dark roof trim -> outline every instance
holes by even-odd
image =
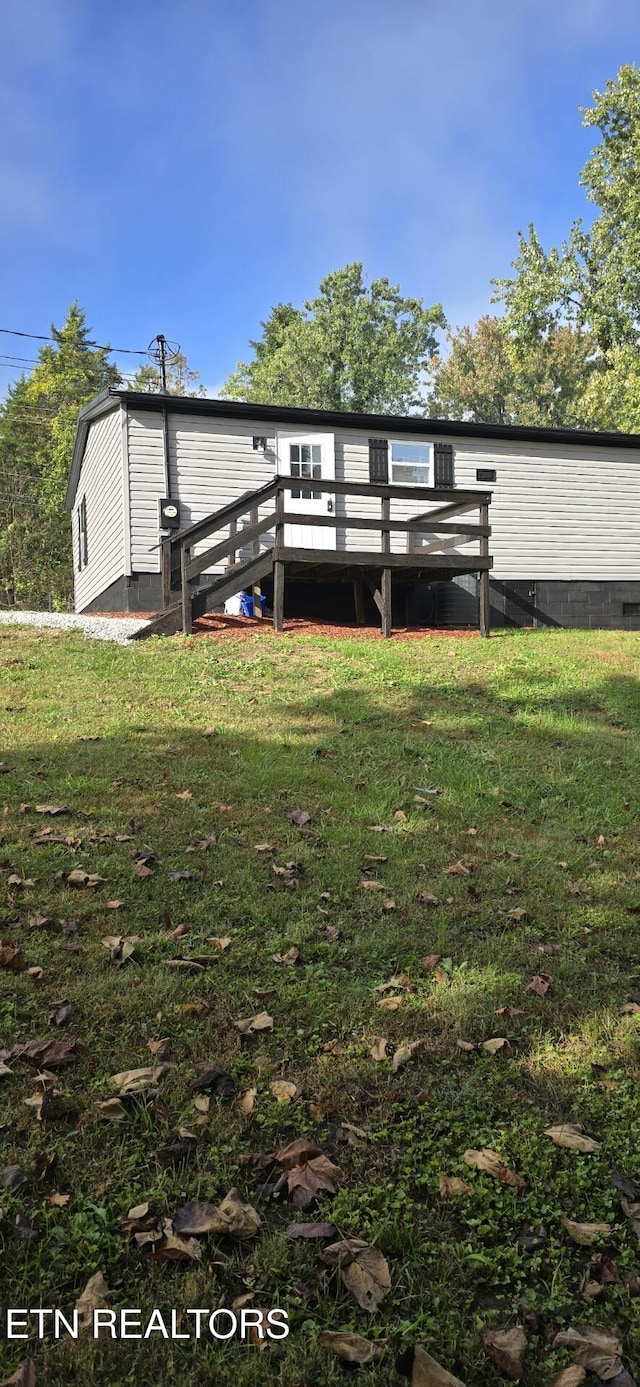
[[[81,469],[88,432],[89,425],[94,419],[120,406],[120,396],[115,392],[107,389],[87,403],[79,412],[73,453],[65,501],[65,510],[71,510],[73,506]]]
[[[575,444],[585,447],[613,447],[640,451],[640,435],[575,429],[477,423],[412,416],[379,415],[290,407],[183,396],[143,393],[110,389],[97,397],[80,412],[65,506],[72,509],[90,422],[101,414],[121,403],[131,408],[160,413],[168,408],[173,413],[270,423],[274,425],[337,427],[375,434],[420,435],[431,433],[444,437],[468,438],[549,444]]]
[[[160,411],[168,407],[172,413],[181,413],[269,422],[280,424],[335,426],[375,432],[414,434],[435,433],[446,436],[554,443],[580,443],[590,446],[614,446],[640,449],[640,435],[513,425],[481,424],[416,416],[377,415],[269,405],[226,400],[121,391],[115,392],[124,403],[137,409]]]

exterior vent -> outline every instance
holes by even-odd
[[[630,601],[622,603],[622,612],[623,616],[632,617],[640,617],[640,601]]]
[[[369,482],[377,484],[388,484],[389,478],[388,455],[388,439],[369,439]]]
[[[497,476],[496,469],[490,468],[478,468],[476,471],[476,480],[480,482],[488,482],[495,483],[497,480]]]

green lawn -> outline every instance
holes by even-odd
[[[25,968],[0,968],[0,1042],[5,1049],[33,1041],[82,1042],[72,1062],[39,1082],[37,1065],[15,1057],[0,1082],[1,1168],[17,1164],[27,1179],[18,1189],[1,1188],[0,1263],[3,1305],[71,1309],[93,1272],[103,1272],[112,1307],[178,1309],[246,1304],[288,1311],[291,1335],[263,1352],[253,1343],[81,1340],[0,1343],[0,1377],[32,1354],[41,1387],[79,1383],[327,1387],[347,1381],[344,1363],[316,1339],[325,1331],[356,1332],[385,1351],[358,1374],[371,1387],[402,1383],[397,1357],[418,1343],[469,1387],[506,1381],[483,1350],[482,1333],[526,1323],[525,1385],[543,1387],[573,1355],[551,1345],[557,1331],[587,1323],[620,1330],[625,1368],[640,1371],[640,1228],[624,1213],[612,1171],[640,1184],[640,988],[638,812],[640,636],[620,633],[516,632],[481,640],[343,641],[265,635],[243,640],[159,640],[122,649],[71,636],[3,628],[0,633],[2,935],[6,960],[21,949]],[[234,1186],[259,1212],[262,1227],[251,1239],[202,1235],[194,1257],[173,1262],[120,1229],[130,1207],[149,1202],[154,1227],[193,1199],[218,1205]],[[313,1143],[342,1172],[316,1204],[297,1209],[286,1189],[271,1193],[283,1166],[254,1158],[278,1152],[299,1137]],[[371,1243],[388,1262],[392,1287],[374,1314],[361,1307],[322,1248],[347,1237]],[[115,1095],[110,1076],[154,1064],[148,1041],[167,1040],[157,1094],[123,1098],[124,1121],[105,1120],[96,1105]],[[494,1150],[527,1187],[503,1184],[464,1160],[466,1150]],[[189,1089],[199,1064],[230,1074],[240,1099]],[[586,1155],[557,1145],[544,1128],[578,1123],[601,1147]],[[293,1220],[328,1220],[337,1231],[325,1240],[292,1239],[285,1230]],[[560,1218],[611,1225],[590,1247],[572,1242]],[[118,965],[101,939],[137,935],[133,956]],[[274,1027],[243,1036],[234,1023],[266,1011]],[[460,1177],[470,1192],[443,1198],[441,1176]],[[106,879],[91,888],[66,882],[74,869]],[[540,974],[553,979],[544,997],[526,986]],[[393,1054],[421,1042],[394,1074]],[[65,1025],[50,1022],[62,1002],[72,1003]],[[46,1093],[41,1119],[23,1100]],[[271,1092],[277,1078],[288,1081],[287,1103]],[[35,811],[37,804],[69,808],[55,818]],[[193,972],[171,960],[210,958]],[[503,1036],[509,1042],[491,1054],[482,1042]],[[386,1059],[370,1055],[379,1037],[387,1040]],[[44,829],[71,841],[35,842]]]

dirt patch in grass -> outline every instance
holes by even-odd
[[[311,636],[343,640],[360,640],[383,639],[379,627],[311,620],[300,618],[290,618],[285,621],[283,634],[288,637],[299,636]],[[221,638],[230,637],[241,638],[254,635],[274,635],[271,620],[210,614],[198,619],[194,625],[194,635]],[[462,639],[478,638],[478,631],[470,629],[419,627],[394,627],[390,640],[403,642],[433,638]]]

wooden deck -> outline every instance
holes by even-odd
[[[369,586],[379,611],[383,636],[391,635],[392,578],[432,581],[470,573],[479,575],[479,633],[489,636],[489,573],[493,562],[489,552],[491,493],[324,480],[312,482],[313,492],[380,500],[380,519],[363,514],[308,514],[286,509],[286,493],[300,489],[300,479],[277,477],[271,483],[164,539],[162,547],[163,596],[164,609],[140,636],[192,630],[193,620],[242,590],[253,590],[256,613],[260,608],[261,583],[267,575],[273,578],[273,629],[283,630],[285,581],[290,577],[320,582],[353,582],[357,621],[361,621],[363,581]],[[286,546],[284,525],[324,527],[344,531],[360,529],[381,536],[379,549],[306,548]],[[402,500],[430,506],[406,521],[391,517],[392,502]],[[391,551],[391,534],[406,535],[405,552]],[[209,539],[216,541],[194,556],[194,547]],[[213,573],[209,570],[226,560],[225,571]],[[246,516],[250,522],[239,531],[238,522]],[[478,514],[476,521],[465,518],[475,510]]]

